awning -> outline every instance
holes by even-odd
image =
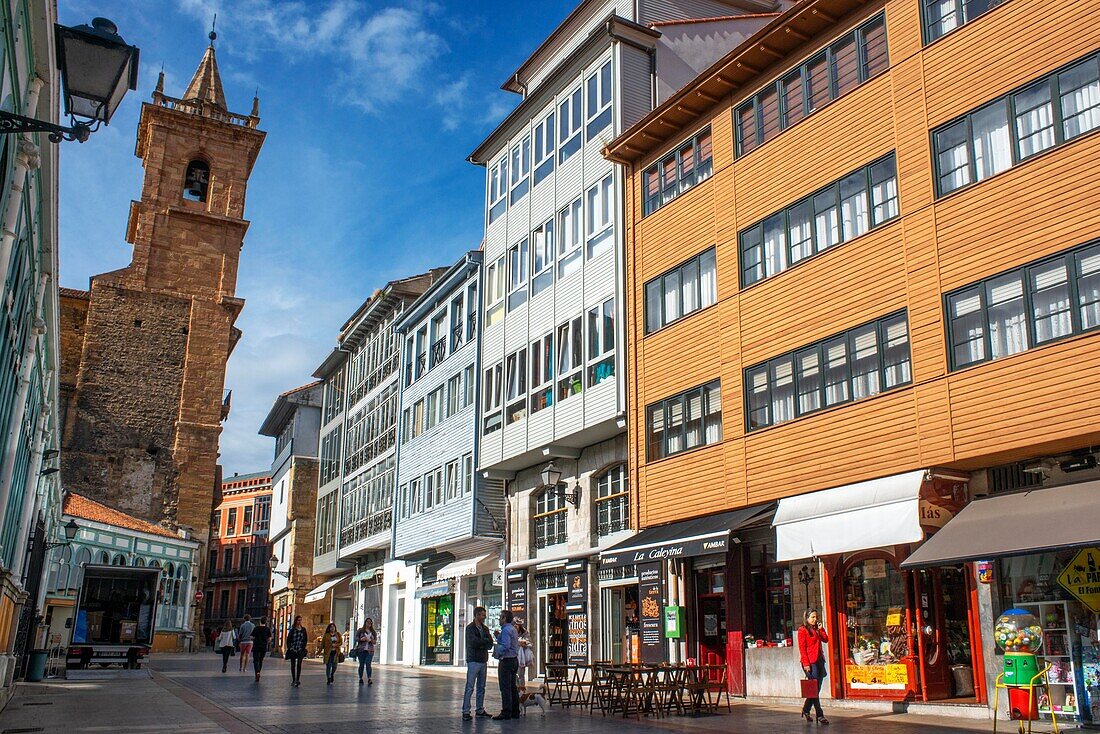
[[[984,559],[1032,553],[1061,548],[1100,545],[1100,527],[1095,509],[1100,493],[1100,480],[1082,483],[992,496],[973,500],[942,528],[902,563],[903,567],[945,565],[967,560]]]
[[[423,586],[414,592],[414,598],[419,599],[437,597],[451,593],[449,584],[446,582],[442,582]]]
[[[457,560],[446,565],[437,571],[436,577],[440,579],[447,579],[482,574],[497,570],[500,558],[495,554],[487,554],[482,556],[461,560]]]
[[[349,575],[345,575],[332,579],[323,583],[306,594],[304,601],[307,603],[315,602],[323,599],[329,590],[347,579]]]
[[[354,575],[351,579],[351,583],[359,583],[370,580],[381,574],[383,570],[383,566],[376,566],[362,571]]]
[[[926,473],[924,469],[802,495],[781,499],[773,521],[777,536],[777,562],[856,551],[920,541],[924,537],[920,522],[920,493]]]
[[[775,506],[770,504],[765,506],[758,506],[647,528],[635,535],[601,552],[600,563],[602,569],[650,561],[695,556],[713,553],[726,553],[730,533],[771,511]]]

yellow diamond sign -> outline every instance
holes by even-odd
[[[1100,549],[1094,548],[1085,548],[1078,552],[1062,571],[1058,578],[1058,583],[1093,612],[1100,613]]]

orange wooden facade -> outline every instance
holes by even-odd
[[[921,0],[898,0],[861,4],[837,2],[802,3],[803,11],[836,21],[766,68],[693,117],[672,99],[610,145],[608,156],[624,164],[630,185],[626,204],[631,484],[638,489],[638,528],[936,465],[970,470],[1100,443],[1100,333],[1088,333],[952,372],[948,365],[943,296],[948,291],[1100,237],[1100,130],[1084,135],[974,185],[936,198],[930,130],[1100,47],[1100,5],[1093,0],[1010,0],[931,44],[922,44]],[[743,369],[904,308],[908,311],[913,382],[907,386],[746,434]],[[747,288],[740,289],[738,232],[891,151],[896,151],[901,216]],[[741,102],[835,38],[885,8],[890,68],[735,160],[732,112]],[[654,461],[646,459],[645,406],[716,378],[722,379],[722,442]],[[649,280],[714,245],[717,253],[717,303],[649,335],[643,335],[644,284]],[[713,176],[643,218],[641,171],[709,123],[713,137]],[[761,49],[789,48],[792,31],[772,24],[757,40]],[[728,57],[723,79],[745,79],[745,66]],[[857,8],[835,19],[824,8]]]

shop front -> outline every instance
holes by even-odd
[[[1048,690],[1039,693],[1038,711],[1046,717],[1053,713],[1063,725],[1072,720],[1088,725],[1100,724],[1100,527],[1095,509],[1100,494],[1100,481],[999,494],[974,500],[936,535],[901,563],[918,573],[956,563],[976,579],[980,594],[989,600],[977,631],[987,652],[995,649],[995,619],[1008,609],[1023,609],[1036,617],[1043,630],[1042,664],[1050,666],[1047,674]],[[1001,671],[1003,657],[991,656],[990,679]]]
[[[455,598],[450,582],[442,581],[423,586],[415,592],[415,597],[421,603],[421,665],[452,665],[454,660]]]
[[[776,532],[777,562],[789,562],[801,559],[820,559],[824,614],[832,642],[828,647],[831,690],[837,697],[975,703],[985,700],[976,580],[963,564],[946,563],[915,570],[901,568],[910,551],[957,513],[965,505],[968,475],[921,470],[780,500],[773,524]],[[801,622],[801,610],[795,610],[796,625]]]
[[[640,601],[637,567],[634,563],[608,568],[600,568],[598,578],[601,615],[600,627],[602,631],[601,646],[603,658],[615,664],[640,663]]]
[[[436,573],[437,582],[447,581],[454,590],[452,619],[453,645],[449,665],[465,665],[465,641],[463,631],[466,624],[473,620],[474,609],[479,606],[487,610],[486,626],[494,632],[499,630],[499,615],[502,608],[503,592],[503,573],[500,569],[499,548],[492,552],[458,559],[440,568]],[[434,664],[445,664],[437,660]]]

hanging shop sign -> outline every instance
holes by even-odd
[[[523,570],[508,572],[507,577],[507,607],[512,613],[516,622],[526,627],[527,623],[526,617],[527,613],[527,573]]]
[[[1084,548],[1078,551],[1059,575],[1057,580],[1060,585],[1094,613],[1100,613],[1100,548]]]
[[[994,563],[991,561],[976,561],[976,574],[978,582],[984,584],[992,584],[994,577]]]
[[[639,615],[641,658],[642,662],[651,663],[664,662],[665,652],[662,631],[663,622],[661,589],[662,585],[662,562],[638,564],[640,611]]]

